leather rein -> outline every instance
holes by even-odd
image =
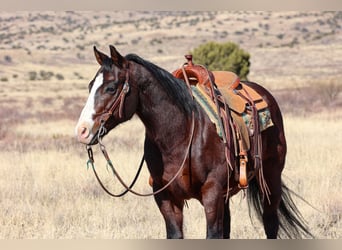
[[[136,174],[133,180],[130,185],[127,185],[125,181],[123,180],[114,166],[110,158],[105,146],[102,141],[102,137],[108,132],[105,126],[106,121],[111,117],[116,109],[119,108],[119,118],[123,118],[123,109],[125,98],[129,91],[130,87],[128,80],[128,70],[126,73],[126,80],[119,95],[112,105],[108,111],[104,111],[101,115],[104,117],[101,120],[101,124],[98,131],[97,136],[101,151],[107,162],[107,166],[109,166],[113,174],[113,176],[117,178],[125,190],[119,194],[115,194],[108,190],[103,183],[100,178],[96,171],[94,162],[94,158],[92,148],[89,144],[86,147],[88,155],[87,168],[91,167],[98,182],[104,191],[109,195],[113,197],[121,197],[129,192],[138,196],[143,196],[143,197],[155,195],[163,191],[171,185],[181,173],[184,168],[185,162],[188,156],[192,142],[194,133],[195,126],[194,117],[194,112],[192,112],[191,131],[188,142],[184,157],[182,161],[179,169],[175,175],[161,188],[153,192],[147,193],[143,193],[137,192],[132,189],[138,178],[141,172],[142,167],[145,159],[143,155]]]

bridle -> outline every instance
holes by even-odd
[[[123,109],[125,98],[128,93],[130,89],[130,86],[128,82],[129,81],[129,77],[128,70],[126,72],[126,78],[122,88],[118,96],[114,102],[108,110],[101,113],[101,123],[105,123],[111,116],[113,116],[114,111],[119,107],[119,118],[120,120],[123,116]]]
[[[112,172],[114,177],[118,179],[120,183],[125,189],[122,193],[118,194],[114,194],[106,188],[96,171],[94,163],[94,158],[92,149],[91,145],[87,145],[86,147],[88,155],[87,168],[91,167],[98,182],[103,189],[106,193],[113,197],[120,197],[124,195],[128,192],[130,192],[138,196],[152,196],[157,194],[163,191],[171,185],[176,179],[180,174],[184,168],[185,162],[188,156],[191,146],[193,138],[195,126],[194,117],[194,112],[192,112],[191,130],[186,151],[184,157],[182,161],[179,169],[175,175],[162,187],[156,191],[148,193],[141,193],[137,192],[132,189],[137,180],[142,168],[145,159],[143,155],[136,174],[131,184],[127,185],[121,177],[118,172],[115,168],[110,158],[105,146],[102,141],[102,137],[108,132],[105,126],[106,121],[111,117],[116,109],[119,109],[119,119],[123,118],[123,109],[125,98],[130,89],[130,86],[128,82],[129,77],[127,69],[126,74],[126,79],[121,91],[117,98],[108,110],[101,113],[101,123],[96,137],[100,146],[101,151],[105,158],[107,162],[107,166],[109,166]]]

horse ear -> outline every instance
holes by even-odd
[[[92,47],[94,48],[94,51],[95,57],[97,61],[100,65],[102,65],[105,59],[109,57],[96,49],[96,46]]]
[[[110,47],[111,58],[115,66],[119,67],[120,69],[123,68],[125,62],[125,58],[118,52],[114,46],[110,45],[109,47]]]

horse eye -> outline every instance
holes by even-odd
[[[115,94],[116,90],[116,88],[112,86],[108,86],[107,88],[106,86],[105,92],[109,94]]]

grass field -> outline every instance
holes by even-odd
[[[341,12],[251,12],[159,13],[127,12],[113,13],[71,12],[56,13],[50,12],[0,13],[0,28],[3,33],[0,37],[0,163],[1,170],[0,187],[0,239],[27,239],[93,238],[136,239],[165,238],[164,222],[152,197],[142,198],[128,194],[122,198],[114,199],[108,196],[97,183],[91,169],[86,169],[87,155],[86,148],[75,141],[74,128],[88,93],[87,85],[98,69],[91,50],[94,44],[101,48],[114,43],[123,54],[133,52],[172,71],[183,62],[183,56],[197,44],[210,40],[221,41],[232,40],[251,52],[251,67],[250,80],[256,81],[269,88],[278,101],[283,112],[288,148],[287,160],[283,176],[285,182],[289,187],[308,201],[311,205],[295,198],[296,203],[307,222],[311,231],[317,238],[326,239],[342,238],[342,201],[340,192],[342,181],[342,132],[341,43]],[[120,126],[103,139],[114,163],[127,181],[134,177],[143,151],[144,128],[135,116],[131,121]],[[242,192],[231,199],[232,225],[231,238],[264,238],[262,226],[258,221],[249,219],[247,202]],[[196,200],[190,200],[185,210],[185,238],[205,238],[204,210]],[[108,187],[115,192],[121,191],[120,184],[110,175],[100,151],[95,147],[95,162],[100,175]],[[151,192],[148,180],[149,175],[145,166],[135,188],[142,192]]]
[[[165,238],[165,231],[162,218],[152,197],[144,198],[136,197],[130,194],[122,198],[114,199],[105,194],[97,183],[91,170],[86,168],[87,155],[84,147],[75,142],[73,135],[77,117],[88,92],[84,88],[80,91],[79,86],[69,87],[59,84],[59,94],[64,98],[48,100],[43,94],[46,85],[28,86],[24,96],[5,85],[0,86],[7,97],[3,101],[1,115],[2,124],[1,131],[0,151],[2,177],[0,181],[0,208],[1,212],[0,223],[0,238],[118,238]],[[284,177],[285,183],[296,192],[305,198],[315,209],[298,199],[297,204],[306,219],[311,230],[319,238],[340,238],[342,234],[341,225],[342,202],[339,193],[342,180],[341,161],[342,134],[338,132],[342,125],[341,109],[330,112],[312,113],[304,117],[298,116],[292,113],[286,113],[284,119],[288,144],[288,154]],[[104,140],[114,162],[127,180],[132,180],[142,155],[144,128],[136,117],[114,130]],[[246,201],[242,193],[232,198],[232,238],[264,238],[261,224],[255,220],[252,225],[249,219]],[[205,225],[203,209],[197,201],[189,201],[189,208],[185,208],[185,238],[205,238]],[[105,182],[113,191],[120,192],[120,185],[114,180],[106,169],[104,160],[98,149],[94,148],[97,168]],[[149,192],[150,188],[147,182],[149,176],[145,168],[136,186],[137,191]]]

